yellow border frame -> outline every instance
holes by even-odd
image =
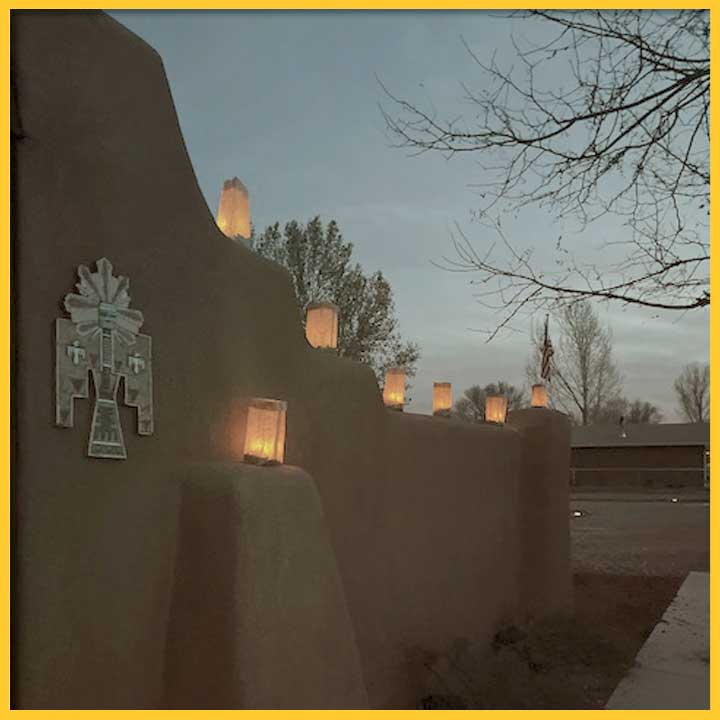
[[[709,9],[711,13],[711,78],[718,70],[719,31],[714,22],[720,11],[717,0],[690,2],[664,0],[623,2],[569,0],[546,3],[495,0],[491,2],[460,0],[444,3],[434,0],[287,0],[283,2],[247,2],[217,1],[204,6],[190,0],[163,2],[159,0],[114,0],[108,10],[196,10],[201,11],[225,9],[250,10],[470,10],[545,8],[550,9],[615,9],[619,8],[662,9]],[[6,470],[0,504],[1,529],[8,546],[0,561],[0,572],[3,588],[0,605],[7,622],[1,624],[0,643],[6,650],[0,663],[0,671],[6,680],[1,686],[0,713],[49,718],[74,716],[79,710],[10,710],[10,471],[10,311],[10,212],[9,143],[2,148],[2,158],[7,171],[3,178],[3,212],[6,232],[2,237],[2,251],[5,258],[5,271],[1,275],[3,304],[2,321],[2,373],[7,379],[2,385],[2,403],[6,410],[2,417],[2,434],[7,439],[3,449]],[[82,710],[84,717],[118,718],[130,714],[146,714],[153,717],[188,716],[203,717],[210,714],[251,712],[271,717],[295,713],[331,713],[340,716],[374,713],[392,713],[393,717],[424,712],[419,710],[387,711],[271,711],[159,711],[137,710],[128,711]],[[2,123],[9,138],[10,12],[15,9],[58,9],[48,2],[29,1],[8,2],[0,16],[2,35],[6,50],[3,56],[4,86]],[[676,718],[712,716],[715,710],[704,711],[614,711],[614,718],[671,717]],[[717,708],[720,697],[718,693],[718,661],[715,657],[720,629],[717,623],[711,622],[711,655],[716,659],[711,664],[711,708]],[[578,717],[588,715],[598,711],[509,711],[464,711],[484,718],[513,716],[520,714],[551,716],[560,712]],[[710,312],[710,355],[712,368],[720,351],[718,340],[718,316]],[[719,195],[711,188],[711,254],[715,251]],[[713,448],[720,437],[720,430],[714,421],[720,401],[715,393],[711,393],[711,444]],[[717,512],[711,502],[711,558],[715,558],[720,549],[714,529]],[[719,596],[716,563],[711,559],[711,601]],[[711,173],[717,175],[720,150],[711,144]],[[720,81],[711,83],[711,108],[718,108]],[[85,2],[70,2],[61,9],[97,9],[96,4]],[[717,112],[711,115],[711,136],[719,136]],[[719,272],[713,273],[711,264],[711,293],[716,292]],[[720,473],[720,464],[711,463],[711,480]],[[452,711],[435,711],[449,718]]]

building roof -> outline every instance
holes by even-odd
[[[701,446],[708,447],[710,438],[709,423],[663,423],[659,424],[624,424],[624,438],[621,434],[623,430],[619,424],[579,426],[572,429],[571,444],[573,448],[592,447],[612,447],[685,446]]]

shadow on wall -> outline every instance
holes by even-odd
[[[372,370],[311,348],[304,338],[287,273],[219,232],[202,197],[184,147],[162,63],[150,47],[101,12],[13,12],[12,67],[24,137],[15,147],[14,222],[17,432],[15,491],[13,697],[17,708],[297,707],[415,707],[424,680],[406,660],[411,647],[441,652],[460,636],[487,641],[499,624],[528,611],[540,613],[568,603],[567,492],[569,429],[565,418],[544,409],[517,414],[509,427],[478,426],[384,410]],[[75,428],[54,427],[52,331],[61,300],[76,284],[76,268],[105,256],[130,280],[131,306],[141,310],[153,342],[155,434],[140,438],[130,408],[121,408],[128,460],[90,460],[86,454],[92,399],[75,402]],[[283,398],[288,408],[286,462],[299,468],[249,468],[238,463],[247,397]]]

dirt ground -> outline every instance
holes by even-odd
[[[574,575],[575,616],[550,618],[525,628],[506,627],[496,635],[491,652],[460,643],[449,655],[438,660],[430,667],[432,692],[421,701],[424,709],[602,709],[620,680],[632,666],[636,654],[673,598],[683,578],[675,577],[587,574]]]
[[[575,610],[573,617],[549,618],[528,627],[504,627],[495,638],[492,649],[472,647],[461,642],[452,652],[429,665],[430,689],[420,706],[426,709],[602,709],[615,688],[633,664],[635,656],[674,597],[689,570],[709,570],[709,506],[708,502],[636,501],[625,501],[601,496],[572,501],[571,510],[581,512],[579,517],[571,516],[571,528]]]

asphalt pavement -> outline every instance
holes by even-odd
[[[675,576],[683,577],[692,571],[709,571],[709,529],[710,513],[709,496],[670,493],[654,494],[646,499],[638,499],[638,493],[618,494],[591,493],[573,494],[570,505],[571,551],[574,571],[613,574]]]

